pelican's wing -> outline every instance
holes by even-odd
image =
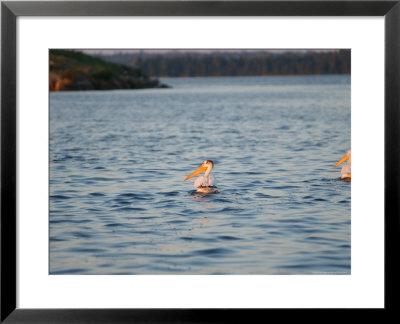
[[[216,186],[216,182],[215,178],[211,175],[209,175],[208,178],[209,178],[208,181],[208,186]]]
[[[215,186],[215,180],[213,176],[211,175],[207,176],[209,177],[201,176],[200,176],[195,180],[194,185],[195,188],[204,187],[208,187]]]
[[[341,178],[351,178],[351,165],[347,164],[346,164],[342,167],[341,172]]]

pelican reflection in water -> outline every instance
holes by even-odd
[[[350,181],[351,179],[351,150],[348,150],[344,156],[336,163],[334,167],[336,167],[343,163],[343,162],[347,161],[347,163],[343,165],[342,169],[341,170],[341,177],[342,179]]]
[[[186,181],[195,176],[203,172],[205,172],[205,174],[197,178],[194,183],[194,187],[195,187],[198,193],[207,194],[214,193],[218,193],[217,187],[215,185],[215,181],[214,177],[210,174],[214,166],[214,162],[210,160],[206,160],[201,164],[202,165],[187,177],[183,180]]]

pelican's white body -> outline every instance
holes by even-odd
[[[204,175],[200,176],[195,180],[194,185],[195,188],[206,187],[212,187],[216,185],[214,177],[212,175],[208,175],[208,176],[207,176]]]
[[[341,178],[344,179],[351,178],[351,160],[347,160],[349,161],[344,165],[343,166],[341,170]]]

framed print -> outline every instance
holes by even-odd
[[[239,314],[254,317],[275,309],[352,308],[394,310],[393,292],[398,283],[392,248],[398,246],[399,78],[399,27],[400,4],[396,1],[186,1],[64,2],[2,1],[1,206],[1,320],[7,322],[225,322]]]

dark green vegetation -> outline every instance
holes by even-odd
[[[139,68],[146,74],[158,77],[168,76],[173,77],[212,76],[257,76],[280,75],[311,75],[334,74],[350,74],[351,67],[350,50],[338,50],[336,51],[302,51],[298,52],[292,51],[283,52],[263,51],[257,51],[252,53],[240,52],[207,52],[166,53],[126,54],[123,53],[111,56],[101,56],[105,59],[126,64],[130,66]]]
[[[67,50],[50,50],[50,74],[49,83],[50,91],[75,90],[98,90],[121,89],[135,89],[161,87],[167,87],[161,83],[156,79],[151,79],[139,69],[105,61],[101,59],[80,52]]]

